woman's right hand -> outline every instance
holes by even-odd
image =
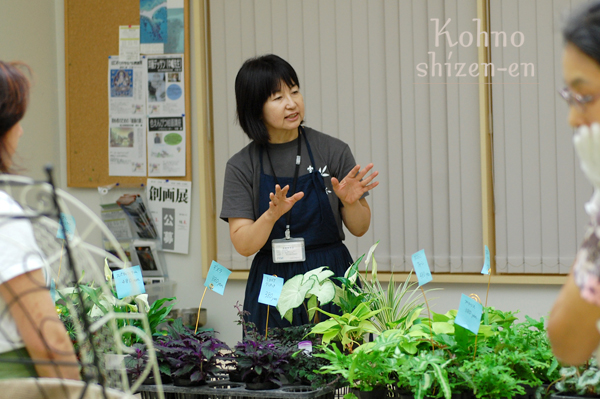
[[[256,221],[244,218],[229,218],[230,236],[232,242],[238,253],[244,256],[250,256],[254,254],[264,246],[268,239],[276,222],[286,213],[292,208],[297,201],[303,198],[304,192],[299,192],[287,198],[289,186],[285,186],[282,190],[277,184],[275,188],[275,193],[270,193],[270,198],[269,209],[264,212]]]
[[[303,198],[304,194],[303,192],[299,192],[287,198],[287,194],[289,190],[289,185],[286,185],[283,189],[277,184],[275,187],[275,193],[271,192],[269,196],[270,199],[268,213],[270,218],[272,218],[276,221],[293,207],[296,202]]]

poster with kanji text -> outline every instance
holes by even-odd
[[[162,242],[162,251],[169,252],[188,254],[189,246],[189,238],[191,199],[191,182],[187,181],[164,180],[158,179],[147,179],[147,191],[148,207],[156,225]]]

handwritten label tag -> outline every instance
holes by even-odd
[[[50,294],[52,299],[55,304],[56,301],[56,295],[57,297],[56,288],[56,284],[54,279],[51,280],[50,289]]]
[[[464,294],[462,294],[460,303],[457,315],[455,321],[455,323],[467,329],[477,335],[479,330],[483,309],[482,304]]]
[[[270,275],[264,274],[263,277],[260,293],[258,298],[258,302],[264,304],[272,306],[276,306],[281,293],[284,281],[283,278],[277,277]]]
[[[412,255],[412,262],[419,282],[419,286],[424,285],[431,281],[432,281],[432,277],[426,256],[423,249]]]
[[[118,298],[121,299],[128,296],[137,295],[145,293],[145,288],[142,276],[141,267],[139,265],[113,271],[113,280],[114,280]]]
[[[490,272],[490,253],[488,248],[486,244],[485,246],[485,258],[483,267],[481,271],[481,274],[489,274]]]
[[[213,260],[210,267],[204,286],[209,288],[213,291],[223,296],[226,283],[231,272],[231,271],[219,264]]]
[[[60,239],[65,239],[62,226],[64,226],[64,231],[65,229],[68,239],[70,240],[72,239],[75,231],[75,226],[76,224],[75,219],[72,215],[61,213],[60,216],[60,224],[57,233],[56,237]]]

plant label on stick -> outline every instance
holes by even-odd
[[[113,277],[118,298],[121,299],[128,296],[137,295],[145,293],[145,289],[140,266],[139,265],[113,271]]]
[[[56,300],[56,284],[54,278],[51,280],[50,289],[50,294],[52,299],[55,304]]]
[[[57,231],[56,237],[64,240],[65,236],[63,232],[63,226],[69,240],[72,240],[75,230],[75,226],[76,224],[75,219],[72,215],[61,213],[60,216],[59,227]]]
[[[264,273],[260,293],[257,302],[271,306],[277,306],[278,301],[282,290],[284,281],[283,278],[270,275]]]
[[[226,268],[213,260],[210,267],[207,277],[205,281],[204,286],[209,288],[213,291],[221,295],[224,295],[224,289],[231,271]]]
[[[483,267],[481,271],[481,274],[490,274],[490,253],[487,245],[485,245],[485,258]]]
[[[423,249],[411,255],[412,261],[418,280],[420,286],[424,285],[431,281],[432,281],[432,277],[426,256]]]
[[[478,334],[479,329],[483,310],[482,304],[464,294],[462,294],[460,303],[457,315],[455,321],[455,323],[474,333],[474,334]]]

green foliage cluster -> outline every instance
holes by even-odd
[[[574,394],[580,396],[596,396],[600,395],[600,372],[596,358],[594,357],[585,364],[580,366],[562,367],[559,372],[561,378],[554,386],[557,391],[563,394]]]
[[[558,361],[553,356],[542,318],[538,320],[525,316],[525,321],[519,323],[514,312],[505,312],[489,307],[484,307],[479,333],[475,334],[456,324],[457,309],[443,314],[432,312],[430,316],[423,315],[425,304],[415,284],[410,282],[410,277],[402,284],[397,284],[392,280],[385,290],[376,277],[377,265],[373,255],[374,245],[366,256],[366,270],[371,262],[371,276],[357,272],[363,256],[351,266],[338,287],[333,301],[341,305],[343,312],[342,316],[330,315],[330,319],[316,325],[311,332],[323,336],[323,343],[339,341],[344,343],[341,349],[333,345],[323,349],[323,353],[318,355],[329,363],[320,369],[320,373],[337,375],[348,382],[351,388],[366,391],[386,387],[402,392],[411,392],[416,399],[428,397],[450,399],[453,394],[467,393],[479,399],[512,398],[525,394],[526,390],[548,385],[560,378]],[[378,337],[373,341],[350,347],[347,342],[358,343],[362,334],[373,333],[373,328]],[[355,397],[350,392],[348,398]]]

